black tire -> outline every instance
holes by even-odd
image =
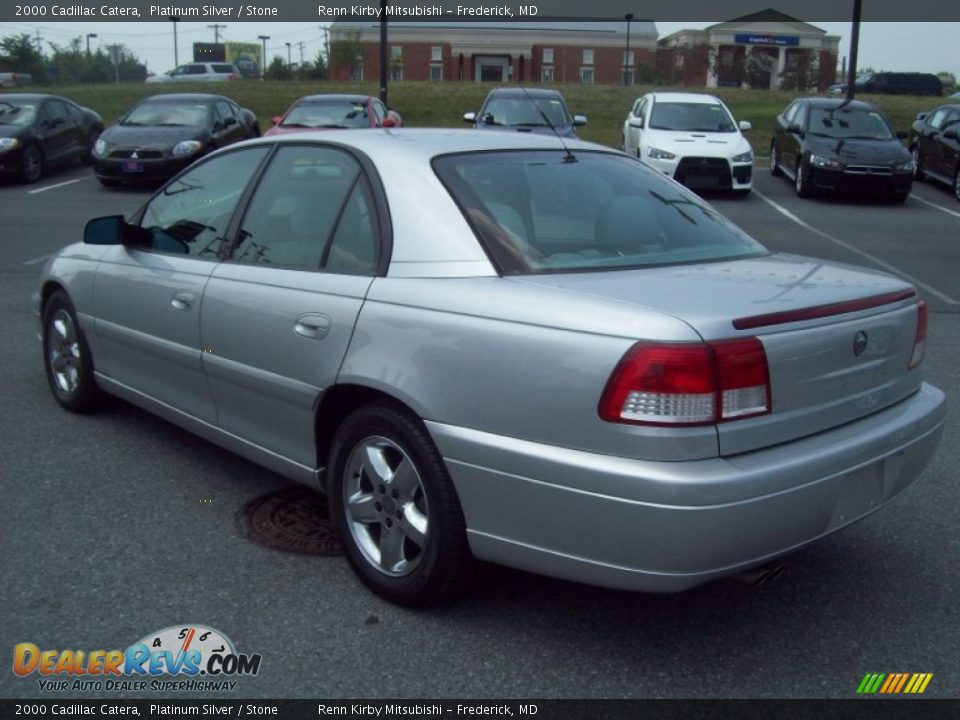
[[[796,195],[802,198],[808,198],[812,196],[812,188],[810,183],[806,176],[803,160],[802,159],[797,162],[795,170],[796,174],[794,184]]]
[[[103,187],[109,188],[113,188],[118,187],[121,183],[121,181],[117,179],[107,178],[97,178]]]
[[[75,311],[69,298],[65,292],[57,290],[48,298],[43,310],[43,342],[44,364],[48,383],[55,398],[61,406],[73,412],[82,413],[90,412],[96,407],[100,393],[93,374],[93,362],[91,353],[83,332],[78,323]]]
[[[910,194],[909,189],[905,192],[900,192],[892,194],[890,198],[890,201],[895,204],[904,204],[908,198]]]
[[[477,564],[469,550],[462,510],[444,461],[421,421],[397,405],[379,401],[357,408],[340,426],[331,447],[326,484],[332,521],[340,536],[348,562],[367,587],[385,599],[405,606],[423,606],[449,599],[461,590]],[[353,498],[354,513],[347,509],[346,497]]]
[[[36,182],[42,177],[44,169],[44,160],[42,150],[34,143],[30,143],[24,148],[21,158],[20,176],[23,181],[31,184]]]
[[[911,149],[911,154],[915,165],[914,180],[917,181],[923,181],[926,177],[926,175],[922,168],[921,157],[919,153],[919,149],[917,145],[914,145]]]
[[[769,168],[772,176],[776,177],[780,177],[782,174],[779,164],[779,152],[776,142],[772,142],[770,148]]]
[[[250,138],[257,138],[261,137],[261,131],[258,125],[254,125],[251,131]]]
[[[732,196],[737,199],[744,199],[748,197],[751,193],[751,189],[738,189],[732,191]]]
[[[954,176],[954,180],[953,185],[955,198],[960,202],[960,165],[955,169]]]

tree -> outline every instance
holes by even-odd
[[[44,59],[42,55],[36,48],[29,34],[24,33],[17,36],[9,36],[0,40],[0,66],[4,67],[6,72],[29,73],[32,77],[34,82],[41,83],[45,82]]]
[[[313,66],[313,79],[325,81],[329,79],[329,70],[326,59],[322,51],[319,51],[315,59]]]
[[[364,47],[361,41],[361,30],[347,31],[342,38],[331,43],[330,54],[330,63],[331,69],[344,69],[351,79],[355,77],[359,68],[363,66],[363,55]]]
[[[267,69],[265,77],[272,80],[290,80],[293,76],[291,71],[281,56],[275,55]]]

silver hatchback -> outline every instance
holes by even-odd
[[[46,264],[35,303],[42,329],[46,373],[55,398],[70,411],[90,411],[102,391],[119,396],[279,473],[325,490],[347,557],[367,586],[398,604],[423,604],[446,598],[463,586],[477,558],[600,586],[673,592],[768,561],[836,530],[880,508],[914,482],[935,451],[944,420],[944,395],[920,380],[928,315],[913,286],[884,273],[768,251],[697,197],[637,160],[596,145],[542,136],[443,130],[355,130],[274,137],[234,145],[198,161],[156,193],[134,216],[92,219],[82,242],[68,246]]]

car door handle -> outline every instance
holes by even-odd
[[[196,295],[192,292],[186,291],[178,291],[171,297],[171,304],[174,309],[182,311],[190,311]]]
[[[322,339],[328,334],[331,323],[330,317],[324,314],[312,313],[302,315],[296,319],[294,330],[297,334],[309,339]]]

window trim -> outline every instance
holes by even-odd
[[[443,63],[443,46],[431,46],[430,59],[430,63]]]
[[[595,58],[594,49],[584,48],[582,55],[582,65],[594,67],[595,65]],[[589,60],[587,59],[589,52]]]

